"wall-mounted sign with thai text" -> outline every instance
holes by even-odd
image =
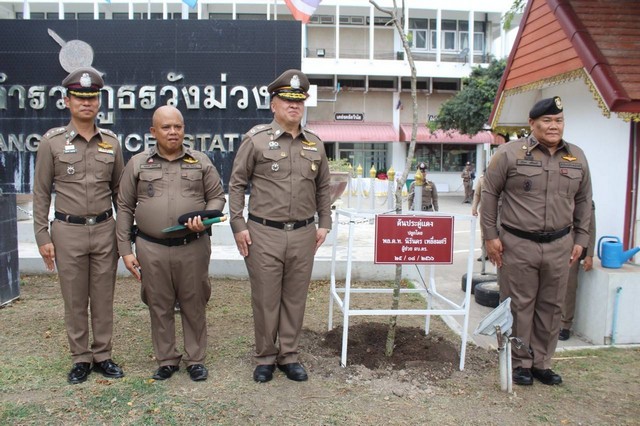
[[[362,113],[336,113],[335,116],[335,121],[363,121],[364,119],[364,114]]]
[[[374,262],[378,264],[453,264],[453,240],[454,218],[450,216],[391,215],[377,215],[375,222],[375,239]]]
[[[64,89],[59,85],[70,70],[80,66],[92,66],[104,75],[105,85],[101,92],[101,105],[96,125],[112,131],[118,136],[126,159],[156,143],[149,132],[153,111],[161,105],[174,105],[181,111],[185,120],[185,144],[208,155],[220,173],[226,188],[234,157],[244,134],[257,124],[272,121],[267,85],[284,70],[301,67],[301,24],[294,21],[190,20],[96,20],[4,20],[0,28],[0,155],[0,190],[6,192],[31,193],[36,153],[42,136],[48,129],[68,125],[69,114],[64,105]]]

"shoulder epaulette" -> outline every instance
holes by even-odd
[[[112,131],[108,129],[102,128],[98,128],[99,132],[102,134],[104,134],[112,137],[117,139],[117,135]]]
[[[271,125],[261,124],[255,126],[251,129],[249,130],[248,134],[250,135],[254,135],[271,129]]]
[[[313,135],[319,141],[321,141],[321,139],[319,135],[313,130],[306,127],[305,127],[302,129],[305,135],[308,134]]]
[[[66,127],[61,127],[57,128],[51,129],[43,136],[49,138],[57,135],[62,133],[66,131]]]

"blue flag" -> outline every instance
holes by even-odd
[[[197,0],[181,0],[191,8],[195,8],[197,4]]]

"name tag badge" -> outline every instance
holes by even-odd
[[[140,169],[161,169],[163,165],[159,164],[141,164],[140,167]]]
[[[302,149],[305,150],[312,151],[316,151],[316,152],[318,151],[317,147],[309,146],[304,146],[303,144]]]
[[[582,169],[582,164],[580,163],[562,162],[560,162],[559,165],[562,168],[581,169],[580,170]]]
[[[98,148],[98,152],[107,154],[114,155],[114,153],[113,149]]]
[[[194,164],[182,163],[181,166],[182,169],[202,169],[202,165],[200,164]]]
[[[75,147],[75,145],[65,145],[64,148],[64,153],[76,153],[77,151]]]
[[[530,160],[525,160],[519,159],[517,160],[516,161],[516,165],[519,166],[525,166],[542,167],[542,161]]]

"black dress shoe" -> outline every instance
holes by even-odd
[[[192,381],[205,381],[208,377],[208,371],[203,364],[195,364],[187,367],[187,371],[189,372],[190,377]]]
[[[170,378],[173,374],[179,370],[179,366],[170,365],[166,365],[158,368],[158,370],[153,374],[152,378],[156,380],[165,380]]]
[[[278,364],[278,368],[285,373],[287,377],[291,380],[298,381],[306,381],[308,378],[307,374],[303,366],[299,363],[292,363],[288,364]]]
[[[562,383],[562,379],[561,376],[554,372],[550,369],[542,369],[532,368],[531,370],[533,377],[534,377],[544,384],[549,385],[558,385]]]
[[[68,382],[71,384],[77,384],[85,382],[91,372],[91,364],[84,362],[81,362],[73,364],[72,368],[68,374]]]
[[[275,369],[275,365],[272,364],[268,365],[257,365],[253,373],[253,377],[254,381],[263,383],[270,381],[273,377],[273,373]]]
[[[559,335],[558,340],[563,341],[565,341],[569,339],[571,333],[569,329],[561,329],[559,333]]]
[[[105,377],[110,378],[120,378],[124,376],[123,370],[114,362],[110,359],[93,364],[93,370],[101,374]]]
[[[512,375],[513,383],[520,385],[533,385],[533,380],[532,373],[530,368],[517,367],[513,370]]]

